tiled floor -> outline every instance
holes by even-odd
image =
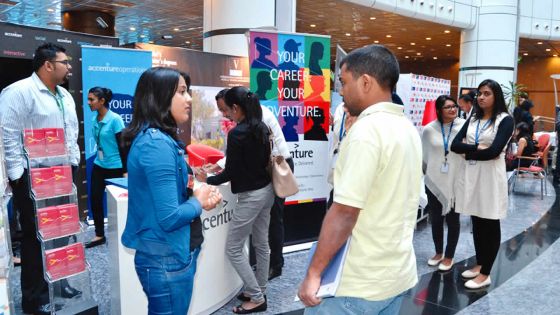
[[[474,253],[468,217],[461,218],[461,234],[455,258],[459,263],[452,271],[442,274],[427,266],[426,259],[434,254],[429,225],[421,223],[415,233],[414,243],[420,280],[418,285],[408,293],[401,310],[401,314],[454,314],[462,310],[461,314],[552,314],[560,308],[558,288],[560,283],[560,277],[554,276],[560,266],[560,243],[553,244],[560,232],[560,204],[556,197],[550,184],[549,195],[540,201],[540,188],[535,181],[522,181],[518,183],[517,192],[510,197],[510,211],[507,219],[502,222],[502,246],[492,274],[493,284],[488,290],[477,292],[466,292],[459,274],[469,263],[469,259]],[[304,274],[307,261],[307,252],[300,252],[286,255],[286,264],[282,276],[271,281],[267,292],[269,299],[269,310],[262,314],[302,314],[302,304],[293,301],[295,294]],[[107,266],[111,263],[105,245],[87,250],[88,260],[92,266],[93,292],[99,303],[101,314],[110,314],[110,308]],[[19,286],[19,268],[16,268],[11,282],[14,289],[14,302],[17,307],[16,312],[21,314]],[[231,314],[231,309],[238,301],[232,301],[214,314]],[[527,294],[528,290],[532,290],[533,294]]]

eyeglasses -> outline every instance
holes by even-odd
[[[444,110],[451,110],[456,109],[460,106],[456,105],[453,105],[449,106],[445,106],[441,108]]]
[[[60,63],[66,66],[68,66],[70,64],[69,60],[62,60],[60,61],[56,60],[52,60],[54,61],[50,61],[53,62]]]

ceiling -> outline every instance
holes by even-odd
[[[347,51],[369,44],[376,43],[385,45],[391,49],[400,60],[459,60],[460,29],[398,15],[339,0],[297,0],[296,32],[331,35],[333,44],[332,51],[333,59],[336,43]],[[202,50],[203,0],[168,0],[164,1],[148,0],[144,1],[130,0],[0,0],[0,21],[42,27],[61,29],[61,12],[72,10],[96,10],[114,14],[116,35],[122,44],[137,42],[152,42],[156,44]],[[520,39],[519,56],[548,57],[560,54],[560,42]],[[171,39],[161,39],[165,35],[172,35]]]

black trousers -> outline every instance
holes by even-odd
[[[459,214],[452,210],[444,216],[442,216],[442,205],[434,194],[426,187],[426,191],[428,198],[428,206],[432,228],[432,235],[435,247],[436,254],[440,254],[443,253],[444,225],[444,218],[448,226],[447,245],[445,251],[445,258],[453,258],[454,256],[460,233],[460,225]]]
[[[100,237],[104,237],[104,210],[103,206],[105,187],[106,189],[105,179],[118,178],[123,176],[123,168],[113,169],[106,169],[94,164],[92,172],[90,190],[91,204],[96,236]]]
[[[282,251],[284,243],[284,216],[285,198],[280,198],[276,196],[271,211],[271,217],[269,227],[269,236],[270,258],[270,268],[282,268],[284,265],[284,260]],[[293,173],[294,170],[294,166],[292,158],[286,160]]]
[[[43,267],[43,263],[41,251],[41,245],[37,237],[37,230],[34,204],[30,196],[30,191],[28,170],[24,170],[22,177],[18,183],[10,181],[13,194],[13,206],[19,213],[19,217],[22,230],[21,247],[21,275],[22,307],[24,312],[29,313],[33,313],[38,306],[49,303],[48,286],[44,278]]]
[[[491,270],[499,249],[501,241],[501,236],[500,221],[498,220],[486,219],[474,216],[472,216],[473,234],[477,264],[482,265],[480,273],[484,275],[490,275]]]

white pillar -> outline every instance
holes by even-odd
[[[519,39],[518,32],[518,0],[481,0],[481,5],[479,9],[476,25],[473,29],[461,31],[461,47],[459,77],[459,87],[477,87],[480,82],[486,79],[492,79],[501,84],[508,86],[510,81],[516,82],[517,72],[518,46]]]
[[[203,51],[208,52],[218,53],[241,56],[248,56],[248,40],[244,33],[251,28],[258,28],[288,32],[295,32],[296,10],[296,0],[219,0],[204,0],[203,43]]]

